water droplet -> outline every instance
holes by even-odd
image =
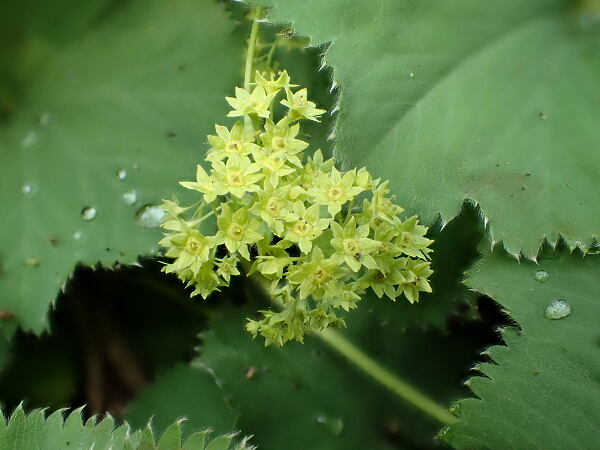
[[[129,206],[135,204],[137,200],[137,195],[136,191],[132,190],[128,191],[123,194],[123,202],[127,205]]]
[[[82,210],[82,218],[87,221],[90,221],[95,219],[97,215],[97,211],[96,208],[92,207],[87,207]]]
[[[28,195],[29,195],[33,194],[34,190],[34,189],[33,185],[28,183],[28,184],[23,185],[22,190],[23,194]]]
[[[412,73],[409,73],[409,77],[412,77],[410,78],[414,77],[414,73],[410,72]]]
[[[116,173],[119,180],[125,180],[127,176],[127,172],[125,169],[121,168],[122,169],[118,169]]]
[[[45,128],[49,127],[52,122],[52,118],[50,114],[46,112],[42,114],[41,115],[38,120],[39,124],[41,127]]]
[[[459,403],[455,403],[451,405],[448,410],[450,413],[456,417],[459,417],[460,413],[460,405]]]
[[[343,419],[336,417],[330,417],[324,414],[319,413],[316,417],[317,423],[325,427],[335,436],[340,435],[343,430],[344,425],[343,423]]]
[[[136,215],[136,221],[139,226],[143,228],[156,228],[160,226],[162,219],[165,214],[165,211],[153,205],[147,205],[140,209]]]
[[[535,281],[539,282],[537,283],[542,283],[546,282],[549,278],[549,274],[547,271],[543,270],[539,270],[535,273],[534,277]]]
[[[83,233],[81,231],[77,231],[73,233],[73,239],[79,241],[77,240],[81,240],[83,236]]]
[[[562,300],[554,300],[546,309],[544,314],[546,318],[550,319],[554,319],[554,320],[563,318],[567,316],[571,313],[571,307],[566,301]]]
[[[33,147],[34,145],[38,143],[39,139],[39,137],[38,133],[34,130],[28,132],[24,139],[22,143],[22,147],[25,149],[29,149]]]
[[[452,435],[452,430],[450,425],[448,425],[443,428],[440,431],[437,436],[438,439],[442,440],[447,443],[450,444],[453,436]]]

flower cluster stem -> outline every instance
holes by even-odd
[[[392,373],[366,354],[355,345],[344,337],[341,333],[330,328],[313,333],[320,339],[344,357],[355,366],[359,368],[381,385],[428,416],[446,425],[455,423],[458,419],[437,403]],[[279,308],[284,307],[279,298],[272,299],[269,295],[270,283],[266,278],[257,275],[250,278],[257,283],[265,298],[269,298]],[[247,274],[250,267],[250,262],[241,262]]]

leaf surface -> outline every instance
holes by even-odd
[[[590,255],[584,258],[577,252],[570,254],[564,250],[557,252],[545,252],[538,266],[530,262],[519,264],[498,250],[487,256],[469,272],[467,282],[469,286],[491,296],[507,309],[520,328],[505,328],[501,334],[508,347],[492,347],[487,352],[494,363],[482,363],[478,368],[485,377],[475,377],[470,380],[470,387],[480,399],[468,399],[460,402],[457,409],[461,421],[444,432],[445,437],[456,449],[496,449],[500,448],[523,449],[535,448],[554,449],[574,448],[589,449],[596,448],[600,434],[600,344],[598,296],[600,289],[600,256]],[[559,319],[546,318],[546,308],[560,298],[571,307],[571,313]],[[548,281],[541,283],[536,280],[536,273],[542,270],[548,274]]]
[[[243,54],[243,41],[231,35],[233,24],[221,6],[211,1],[116,1],[94,0],[81,7],[80,2],[30,0],[27,8],[13,1],[3,2],[0,22],[2,45],[8,43],[2,59],[6,63],[0,72],[0,168],[0,193],[9,203],[0,212],[0,307],[16,317],[12,322],[38,333],[47,326],[46,311],[77,261],[89,264],[134,263],[139,255],[155,254],[161,235],[154,218],[141,219],[146,206],[156,205],[176,191],[179,197],[185,197],[186,191],[178,188],[178,181],[194,178],[196,164],[204,159],[206,137],[229,109],[224,99],[239,81],[239,70]]]
[[[275,7],[269,16],[272,21],[288,23],[300,34],[310,37],[314,46],[331,42],[323,61],[334,69],[334,78],[340,86],[339,116],[335,129],[337,157],[345,167],[365,166],[378,177],[392,180],[390,187],[403,207],[431,222],[440,214],[445,223],[457,214],[465,198],[477,203],[490,224],[493,242],[502,241],[509,252],[535,258],[544,238],[555,244],[561,235],[572,246],[588,248],[598,235],[598,221],[593,207],[600,199],[600,153],[596,150],[600,135],[600,36],[590,22],[596,7],[589,3],[554,0],[512,1],[491,4],[470,0],[435,2],[380,0],[370,2],[337,0],[307,3],[288,0],[263,0],[258,2]]]

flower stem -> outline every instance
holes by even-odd
[[[458,419],[447,411],[446,409],[399,378],[366,354],[344,337],[340,332],[328,328],[314,333],[314,334],[354,365],[362,370],[380,384],[430,417],[446,425],[455,423]],[[269,290],[270,282],[262,276],[253,273],[252,278],[257,284],[265,297],[270,299]],[[283,307],[281,300],[271,298],[271,302],[279,307]],[[249,263],[241,261],[244,272],[248,273]]]
[[[261,19],[263,11],[262,7],[257,7],[254,13],[254,17],[249,38],[244,71],[244,88],[247,92],[251,93],[251,84],[253,64],[256,45],[258,37],[259,27],[260,26],[259,21]],[[246,134],[254,132],[258,129],[256,125],[248,115],[244,115],[244,133]]]
[[[451,424],[459,420],[434,401],[394,375],[376,362],[338,332],[332,329],[325,329],[314,334],[349,360],[353,364],[361,369],[382,385],[429,416],[444,424]]]

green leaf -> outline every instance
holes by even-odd
[[[117,261],[131,264],[140,255],[156,253],[160,231],[136,220],[147,205],[156,205],[176,191],[181,198],[187,194],[177,181],[194,178],[196,164],[204,158],[206,135],[214,131],[214,124],[224,117],[229,107],[223,98],[239,83],[244,41],[231,35],[234,24],[216,1],[117,1],[93,0],[82,6],[74,0],[29,0],[26,7],[14,0],[2,3],[0,18],[0,38],[3,51],[0,79],[0,153],[0,193],[11,206],[3,208],[0,219],[0,309],[15,316],[9,331],[19,324],[38,333],[47,327],[46,311],[77,261],[110,265]]]
[[[201,367],[193,367],[180,363],[172,369],[161,375],[128,405],[127,412],[125,418],[134,427],[143,425],[151,418],[156,429],[163,430],[172,423],[182,417],[186,417],[186,437],[193,430],[211,427],[210,428],[221,434],[231,432],[240,413],[225,400],[226,394],[218,384],[213,374]]]
[[[386,390],[333,351],[316,336],[308,336],[304,344],[289,342],[284,347],[264,346],[264,341],[252,338],[245,330],[246,317],[258,308],[255,300],[242,307],[224,306],[213,320],[210,330],[202,334],[201,356],[191,364],[211,368],[241,414],[238,425],[244,434],[252,435],[259,448],[270,449],[282,448],[282,443],[292,442],[294,450],[336,450],[342,448],[366,448],[374,450],[392,450],[398,442],[421,449],[436,448],[433,439],[441,425]],[[400,310],[379,310],[383,303],[394,305],[400,304],[375,298],[362,300],[361,312],[348,314],[348,328],[343,335],[389,370],[443,405],[469,394],[459,381],[465,377],[464,365],[476,355],[472,337],[455,340],[436,329],[411,326],[411,319],[404,321]],[[454,357],[459,347],[467,350],[462,357]],[[253,299],[257,300],[257,289],[252,288]]]
[[[489,223],[493,242],[502,241],[509,252],[535,258],[544,238],[555,244],[561,235],[573,247],[589,248],[598,234],[594,205],[600,200],[600,154],[596,151],[600,135],[600,110],[598,96],[600,73],[600,35],[594,27],[584,27],[597,12],[597,3],[559,0],[509,1],[494,3],[464,0],[449,3],[390,0],[363,1],[329,0],[310,4],[289,0],[263,0],[258,3],[275,7],[268,17],[273,21],[288,23],[300,34],[311,38],[313,46],[331,42],[323,61],[332,67],[340,88],[339,117],[334,131],[338,158],[346,166],[366,166],[375,176],[391,180],[390,189],[398,195],[400,205],[432,222],[440,212],[444,222],[455,216],[466,198],[478,204]]]
[[[494,362],[481,364],[477,368],[485,377],[474,377],[469,381],[471,389],[480,399],[468,399],[460,402],[456,410],[461,421],[444,432],[444,436],[456,449],[543,448],[549,450],[571,448],[596,448],[600,431],[600,377],[600,359],[598,355],[599,336],[597,324],[600,320],[597,297],[600,290],[600,255],[590,255],[584,258],[578,252],[570,254],[564,249],[555,252],[547,251],[537,265],[531,262],[518,264],[500,250],[488,255],[468,273],[467,285],[493,297],[507,310],[520,327],[503,329],[502,336],[508,347],[492,347],[486,353]],[[571,313],[560,319],[546,318],[546,308],[559,298],[571,306]],[[543,273],[536,275],[541,270],[548,273],[547,281],[540,283],[545,277]]]
[[[63,411],[57,411],[44,420],[43,410],[35,410],[26,415],[21,405],[12,413],[7,425],[1,413],[0,428],[0,450],[35,450],[39,449],[68,450],[78,448],[101,450],[179,450],[228,450],[234,434],[217,437],[205,446],[205,438],[209,431],[200,432],[193,435],[182,445],[181,436],[181,420],[174,423],[167,429],[159,441],[158,448],[154,443],[154,435],[149,425],[145,427],[143,432],[132,432],[127,422],[117,428],[110,415],[97,424],[95,417],[89,419],[83,424],[81,416],[81,409],[72,412],[63,423]],[[239,450],[251,450],[253,447],[247,445],[247,440],[245,439],[234,449]]]

